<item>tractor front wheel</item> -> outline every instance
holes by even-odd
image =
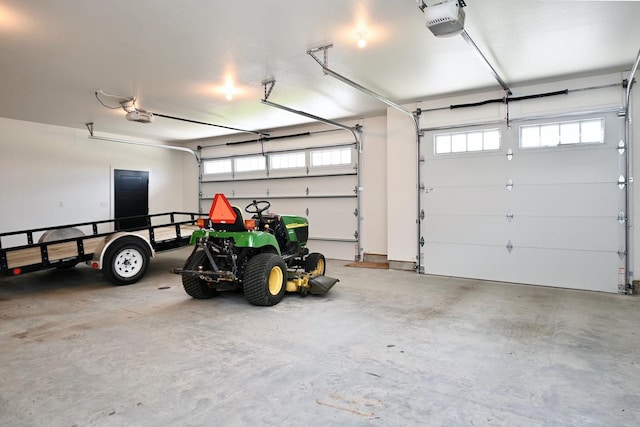
[[[259,306],[273,306],[281,301],[285,292],[287,277],[287,270],[285,262],[279,255],[270,253],[261,253],[256,255],[248,261],[244,276],[244,295],[251,304]]]
[[[218,291],[209,287],[205,281],[195,276],[182,275],[182,280],[183,286],[186,293],[193,298],[200,299],[206,299],[211,298],[217,295]],[[185,270],[198,270],[200,266],[205,271],[211,269],[210,263],[203,249],[197,247],[191,254],[186,261],[184,267]]]
[[[322,254],[318,253],[310,253],[305,260],[305,271],[310,273],[313,275],[324,275],[326,270],[326,265],[325,258]]]

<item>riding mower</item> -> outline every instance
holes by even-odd
[[[273,306],[281,301],[285,292],[296,292],[303,296],[309,293],[318,295],[327,293],[339,280],[325,276],[326,259],[321,253],[310,253],[306,246],[308,238],[308,221],[304,217],[266,213],[272,204],[265,200],[254,200],[245,207],[245,212],[253,215],[251,219],[244,219],[239,208],[231,205],[223,194],[215,194],[208,218],[200,218],[198,222],[199,230],[192,232],[191,241],[195,246],[182,269],[173,269],[174,273],[182,275],[182,283],[187,294],[194,298],[203,299],[214,297],[222,290],[242,290],[249,303],[260,306]]]

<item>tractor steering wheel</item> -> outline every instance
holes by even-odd
[[[262,221],[262,212],[263,212],[269,209],[271,205],[269,201],[264,200],[258,201],[254,200],[249,204],[245,208],[245,212],[253,214],[257,214],[259,220]]]

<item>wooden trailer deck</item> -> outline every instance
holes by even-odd
[[[8,249],[6,253],[7,263],[7,268],[12,269],[35,264],[42,262],[42,254],[40,245],[23,249],[13,250]],[[73,240],[60,243],[50,242],[46,245],[48,258],[49,262],[81,257],[77,240]],[[175,226],[153,227],[154,239],[150,238],[150,229],[139,230],[130,232],[140,236],[150,242],[160,243],[166,241],[171,241],[177,239],[178,235]],[[87,236],[82,240],[85,257],[94,254],[96,247],[106,238],[103,236],[97,237]],[[190,237],[193,231],[198,229],[198,226],[186,224],[179,226],[181,238],[185,239]]]

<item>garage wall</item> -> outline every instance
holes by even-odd
[[[197,204],[183,193],[184,182],[194,178],[184,175],[185,165],[196,162],[190,154],[163,149],[129,145],[88,139],[86,130],[75,129],[0,118],[0,230],[4,232],[52,225],[108,219],[112,217],[112,169],[146,170],[150,172],[150,185],[149,192],[150,212],[180,211],[197,209]],[[125,136],[113,136],[122,139],[132,139]]]
[[[405,114],[390,107],[387,111],[387,156],[388,162],[387,185],[388,196],[387,217],[388,257],[391,268],[408,269],[413,269],[416,263],[417,245],[417,165],[416,161],[417,157],[416,128],[411,118]],[[410,110],[415,110],[415,105],[405,107]]]
[[[363,231],[361,243],[366,254],[388,255],[387,222],[388,189],[387,184],[388,167],[387,150],[387,117],[378,117],[360,120],[364,130],[363,139],[363,148],[361,169],[363,186],[362,197],[362,225]]]

